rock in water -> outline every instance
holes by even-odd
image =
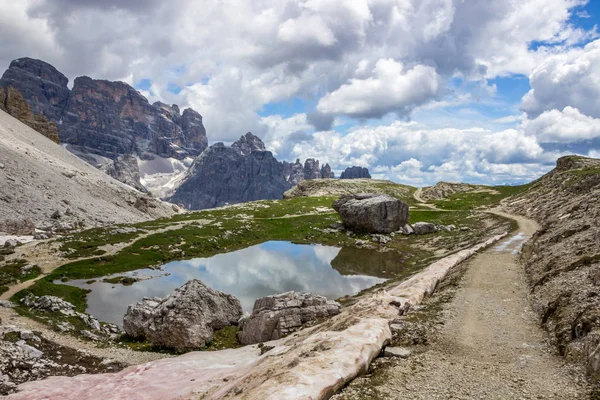
[[[351,167],[349,167],[341,174],[340,179],[370,179],[371,177],[367,168],[366,168],[355,166]]]
[[[333,207],[340,215],[345,227],[352,230],[368,232],[369,233],[389,233],[397,231],[408,222],[408,206],[406,203],[387,195],[367,194],[356,194],[352,195],[344,195],[334,202]]]
[[[204,345],[212,339],[214,331],[237,323],[242,315],[242,308],[239,300],[231,295],[220,292],[206,286],[200,280],[194,279],[189,281],[163,300],[155,299],[145,299],[135,305],[130,305],[124,317],[124,329],[131,336],[135,338],[144,338],[155,346],[171,348],[182,352],[196,349]]]
[[[336,315],[341,312],[341,305],[334,301],[329,301],[323,296],[305,292],[291,292],[264,297],[256,300],[252,314],[241,322],[238,338],[242,344],[260,343],[281,338],[293,332],[306,323],[317,319]]]

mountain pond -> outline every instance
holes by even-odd
[[[281,241],[269,241],[258,245],[210,257],[170,262],[157,269],[148,268],[106,276],[92,281],[88,280],[56,281],[57,284],[65,284],[91,290],[87,297],[87,312],[102,321],[114,323],[120,326],[128,306],[139,301],[144,297],[166,297],[189,280],[196,278],[211,288],[234,295],[240,300],[244,311],[251,312],[256,298],[291,291],[307,291],[325,296],[329,299],[336,299],[348,295],[354,295],[365,289],[391,278],[403,270],[403,257],[397,252],[378,252],[373,250],[350,247],[335,247],[316,244],[297,244]],[[119,276],[142,279],[130,285],[102,281]]]

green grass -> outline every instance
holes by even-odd
[[[134,225],[141,230],[135,234],[116,234],[112,228],[91,230],[71,235],[63,244],[70,252],[88,255],[107,239],[110,243],[133,240],[135,236],[183,221],[191,222],[176,229],[151,234],[134,242],[113,255],[107,255],[70,262],[58,268],[26,289],[13,296],[12,300],[18,304],[20,299],[29,294],[40,296],[50,294],[61,298],[75,305],[78,311],[85,312],[89,290],[52,282],[84,279],[91,282],[98,278],[153,266],[158,266],[177,260],[211,256],[244,248],[270,240],[289,241],[300,244],[316,243],[341,247],[353,247],[357,238],[372,242],[369,234],[355,234],[348,237],[344,232],[330,231],[331,224],[341,220],[331,207],[336,197],[304,197],[287,200],[254,202],[232,208],[206,210]],[[469,211],[444,212],[431,210],[411,211],[411,222],[422,221],[472,227],[472,232],[444,232],[434,235],[425,235],[421,237],[396,235],[387,246],[397,251],[397,261],[402,267],[390,277],[395,281],[417,271],[440,256],[431,248],[457,249],[480,239],[484,228],[480,218],[473,218]],[[206,350],[234,347],[237,342],[235,328],[231,327],[217,333],[211,343],[207,344]],[[52,325],[65,316],[29,310],[25,307],[16,307],[19,313],[43,321]],[[157,351],[147,343],[124,339],[124,345],[139,350]],[[114,276],[108,280],[112,283],[124,283],[124,276]],[[327,207],[331,212],[314,215],[315,209]],[[250,215],[255,219],[243,219],[240,214]],[[431,246],[431,240],[435,240],[435,246]]]
[[[38,277],[41,273],[41,269],[36,265],[32,266],[24,275],[22,269],[22,268],[27,265],[27,261],[22,259],[17,259],[0,266],[0,294],[8,291],[9,286],[19,282],[23,282]]]
[[[112,228],[96,228],[73,234],[63,239],[59,250],[64,253],[64,257],[73,259],[87,257],[100,256],[106,252],[97,248],[106,245],[114,244],[131,241],[141,233],[137,232],[120,233],[116,232],[114,228],[124,227],[124,225],[119,225]]]
[[[524,192],[531,188],[534,183],[533,182],[529,184],[516,186],[497,186],[489,187],[490,191],[494,191],[497,193],[483,192],[467,192],[454,194],[443,200],[432,201],[439,208],[450,210],[472,210],[485,207],[492,207],[499,204],[500,201],[511,196],[515,196]]]
[[[584,178],[590,176],[600,175],[600,167],[586,167],[586,168],[570,170],[566,172],[566,173],[580,177]]]
[[[30,287],[15,294],[10,300],[17,304],[20,304],[20,300],[30,294],[37,296],[50,295],[57,296],[74,305],[77,311],[84,312],[87,306],[87,294],[91,291],[67,285],[59,284],[54,284],[49,276],[47,276],[38,280]]]

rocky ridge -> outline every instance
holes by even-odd
[[[366,193],[386,194],[395,197],[403,199],[411,199],[413,188],[386,180],[366,179],[316,179],[314,180],[306,180],[301,182],[294,187],[284,193],[284,198],[307,197],[338,196],[345,194]]]
[[[289,163],[283,160],[283,172],[288,183],[293,186],[307,180],[334,178],[335,174],[333,173],[328,163],[319,168],[319,160],[315,160],[314,158],[307,158],[303,165],[298,158],[294,163]]]
[[[600,160],[574,156],[559,158],[556,168],[535,182],[526,192],[506,200],[504,205],[508,210],[533,218],[543,226],[525,246],[522,255],[528,277],[533,307],[560,353],[569,359],[584,363],[594,380],[600,379],[600,285]]]
[[[341,173],[340,179],[370,179],[371,177],[367,168],[356,166],[352,167],[345,168],[347,169]]]
[[[251,133],[247,133],[229,147],[221,143],[216,143],[205,150],[199,157],[195,159],[182,182],[168,200],[174,203],[183,204],[185,208],[195,210],[264,199],[281,199],[283,192],[290,187],[283,174],[282,164],[277,161],[271,152],[265,150],[264,145],[260,139]]]
[[[56,124],[61,142],[77,146],[79,150],[112,158],[125,154],[136,154],[143,158],[155,155],[178,158],[199,155],[207,146],[207,138],[200,114],[191,109],[185,109],[182,115],[176,105],[169,106],[162,103],[151,104],[136,90],[126,83],[92,79],[84,76],[75,79],[72,90],[67,87],[68,79],[51,65],[42,61],[29,58],[20,58],[12,62],[0,80],[0,87],[13,87],[19,91],[35,113],[44,115],[48,120]]]
[[[459,193],[463,193],[477,191],[494,191],[490,188],[482,185],[477,185],[452,182],[439,182],[433,186],[423,188],[421,194],[421,198],[426,201],[435,200],[440,200],[445,199],[454,194]]]
[[[0,85],[0,110],[4,111],[56,143],[59,143],[58,131],[56,125],[48,120],[42,113],[35,114],[33,113],[29,105],[23,98],[20,92],[12,86],[8,86],[4,88]]]

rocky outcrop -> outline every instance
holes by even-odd
[[[11,86],[20,91],[35,113],[40,113],[58,126],[58,132],[61,142],[75,146],[78,151],[91,153],[114,159],[120,155],[135,153],[143,158],[156,156],[181,158],[198,155],[208,146],[201,115],[188,108],[181,116],[177,105],[169,106],[162,103],[149,104],[146,98],[126,83],[92,79],[84,76],[75,79],[72,91],[67,88],[68,79],[49,64],[42,61],[28,58],[22,58],[12,62],[0,80],[0,86],[5,87]]]
[[[412,199],[412,187],[385,180],[365,179],[357,179],[353,180],[347,179],[317,179],[315,180],[305,180],[299,183],[288,191],[284,193],[284,198],[307,197],[339,196],[346,194],[357,194],[364,193],[385,194],[402,199]]]
[[[181,184],[169,199],[172,203],[183,204],[186,208],[196,210],[221,206],[229,204],[265,199],[281,199],[284,193],[290,186],[283,174],[283,166],[273,156],[271,152],[263,150],[264,146],[258,137],[251,134],[245,134],[229,148],[222,143],[217,143],[209,147],[193,162]]]
[[[233,143],[231,147],[238,150],[241,154],[245,156],[250,154],[253,152],[257,152],[266,151],[265,146],[261,139],[256,136],[250,132],[248,132],[235,142]]]
[[[304,173],[304,179],[317,179],[322,178],[320,169],[319,165],[319,161],[312,158],[309,158],[305,160],[303,171]]]
[[[522,194],[505,200],[504,207],[514,212],[536,219],[543,226],[523,248],[522,255],[531,291],[532,304],[543,325],[549,332],[551,341],[557,346],[561,354],[569,359],[583,363],[594,381],[600,381],[600,273],[600,160],[575,156],[568,156],[558,159],[556,168],[536,181]]]
[[[55,124],[47,120],[45,116],[40,113],[36,114],[33,113],[29,105],[24,99],[19,91],[10,85],[4,88],[0,86],[0,108],[27,125],[56,143],[59,143],[58,131]]]
[[[51,122],[58,122],[64,114],[68,104],[70,92],[67,86],[69,79],[51,65],[42,61],[29,58],[21,58],[11,62],[9,68],[5,71],[0,80],[0,86],[5,88],[10,86],[16,88],[22,95],[29,104],[34,114],[41,114],[47,117]]]
[[[341,313],[341,305],[334,301],[330,301],[322,296],[306,292],[287,292],[281,294],[264,297],[256,300],[252,314],[241,322],[238,338],[242,344],[260,343],[284,337],[300,328],[303,324],[323,318],[330,317]]]
[[[340,179],[370,179],[371,177],[367,168],[355,166],[351,167],[349,167],[341,174]]]
[[[212,339],[214,331],[221,329],[227,326],[237,324],[242,314],[242,309],[239,300],[231,295],[223,293],[205,286],[201,281],[194,279],[189,281],[166,298],[162,300],[156,298],[143,300],[135,305],[130,305],[124,317],[124,329],[131,336],[135,338],[144,338],[155,346],[170,348],[180,351],[185,351],[197,349]]]
[[[339,214],[343,222],[345,227],[351,230],[373,233],[389,233],[397,231],[408,222],[408,205],[400,200],[387,195],[367,194],[358,194],[354,195],[344,195],[334,202],[333,207]]]
[[[301,181],[328,178],[334,178],[334,174],[331,169],[328,163],[319,168],[319,161],[312,158],[306,159],[303,165],[298,158],[294,163],[283,162],[283,172],[287,181],[293,186],[299,184]]]
[[[283,172],[285,177],[287,181],[290,185],[296,185],[301,182],[305,180],[304,173],[304,168],[302,164],[298,158],[295,163],[289,163],[283,160]]]
[[[326,164],[322,166],[321,171],[321,178],[326,179],[331,179],[335,178],[335,174],[334,173],[329,165],[330,164]]]
[[[119,181],[124,183],[144,193],[148,192],[146,188],[141,184],[137,158],[130,154],[119,156],[112,162],[100,168],[106,173]]]
[[[439,182],[433,186],[423,188],[420,196],[424,201],[435,200],[442,200],[459,193],[478,192],[495,194],[499,193],[491,187],[487,186],[450,182]]]

